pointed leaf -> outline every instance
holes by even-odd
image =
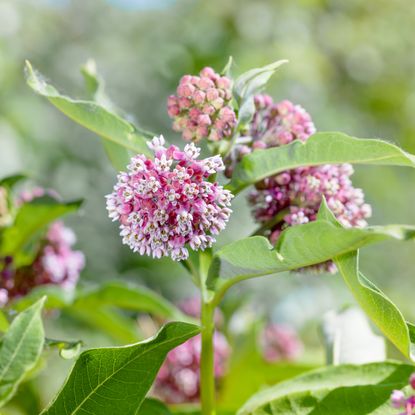
[[[11,324],[9,329],[3,337],[0,349],[0,407],[4,405],[14,394],[19,384],[27,373],[35,367],[40,357],[43,348],[44,340],[44,332],[41,317],[41,312],[45,299],[45,297],[18,315]]]
[[[355,251],[348,254],[335,258],[335,262],[344,280],[359,304],[366,313],[379,328],[388,339],[408,358],[415,360],[415,343],[413,326],[408,324],[400,311],[390,299],[361,273],[358,268],[358,252]]]
[[[176,322],[165,325],[156,336],[146,341],[123,347],[113,347],[87,350],[81,354],[64,385],[62,389],[49,407],[42,412],[43,415],[59,415],[90,414],[111,415],[115,414],[132,415],[137,414],[154,379],[168,352],[188,339],[199,333],[199,327],[185,323]]]
[[[29,62],[26,62],[26,75],[28,85],[38,94],[45,97],[58,109],[74,121],[97,134],[103,138],[132,151],[136,153],[150,154],[145,139],[132,124],[107,109],[103,106],[93,101],[81,100],[76,100],[60,94],[55,87],[45,81],[44,77],[38,72],[34,70]],[[111,145],[110,149],[116,148]]]
[[[239,103],[248,98],[260,92],[265,86],[271,77],[280,66],[288,62],[287,60],[280,60],[263,67],[252,69],[244,73],[237,78],[234,85],[233,92],[236,99]]]
[[[233,193],[237,193],[244,188],[265,178],[287,170],[302,166],[312,166],[326,164],[348,163],[361,164],[402,166],[415,167],[415,156],[404,151],[398,147],[385,141],[374,139],[360,139],[336,132],[319,132],[310,137],[306,142],[296,140],[287,145],[261,150],[257,150],[245,156],[237,166],[228,187]]]
[[[396,362],[383,362],[360,365],[347,365],[333,366],[310,372],[262,391],[255,395],[238,411],[237,415],[327,415],[368,415],[372,414],[381,415],[391,415],[397,412],[390,406],[390,396],[393,389],[403,389],[407,385],[409,376],[414,370],[414,366]]]
[[[354,251],[364,246],[392,238],[402,240],[410,239],[415,237],[415,227],[402,225],[377,226],[364,228],[343,228],[322,219],[306,224],[290,227],[283,231],[275,247],[263,236],[254,236],[237,241],[225,246],[216,253],[209,271],[208,285],[213,288],[218,277],[228,280],[225,284],[230,285],[245,279],[296,269],[323,262],[343,254]]]

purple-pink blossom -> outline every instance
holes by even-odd
[[[363,227],[367,225],[366,219],[371,216],[371,207],[364,200],[363,190],[353,187],[350,177],[353,173],[353,167],[349,164],[302,167],[285,171],[277,175],[267,178],[256,184],[255,188],[248,196],[254,218],[260,225],[266,228],[264,233],[275,244],[285,227],[304,224],[315,220],[323,195],[327,201],[328,205],[338,220],[346,227]],[[255,98],[256,110],[252,121],[243,138],[243,143],[237,144],[226,161],[227,167],[227,175],[231,176],[235,165],[245,155],[257,149],[263,149],[288,144],[296,139],[304,141],[316,131],[310,116],[303,108],[288,101],[273,104],[272,97],[260,95]],[[335,272],[336,266],[330,261],[313,267],[314,271],[322,271]]]
[[[415,394],[411,394],[408,398],[403,391],[399,390],[394,390],[391,395],[390,399],[392,407],[399,409],[403,409],[403,412],[400,412],[399,415],[415,415]],[[409,377],[409,384],[414,391],[415,389],[415,372]]]
[[[181,79],[177,91],[177,95],[171,95],[168,99],[167,107],[169,116],[173,119],[173,128],[175,131],[182,132],[183,139],[187,141],[199,141],[204,138],[210,141],[217,141],[231,137],[234,128],[236,124],[236,115],[230,104],[232,99],[231,84],[231,80],[225,76],[221,76],[215,72],[212,68],[206,67],[201,71],[199,76],[184,75]]]
[[[151,255],[156,258],[168,256],[177,261],[187,259],[188,253],[187,245],[194,250],[203,250],[211,246],[215,241],[215,236],[224,229],[231,213],[230,204],[233,195],[217,183],[208,181],[209,177],[224,169],[222,159],[218,156],[197,160],[201,150],[192,143],[187,144],[183,151],[172,144],[166,149],[164,138],[160,136],[153,139],[149,145],[154,153],[154,160],[140,154],[132,158],[126,172],[121,172],[113,191],[107,198],[107,209],[113,221],[119,221],[123,243],[129,246],[133,251],[143,255]]]
[[[272,363],[283,360],[293,360],[299,357],[303,350],[303,345],[296,332],[293,328],[282,324],[270,323],[264,327],[260,335],[260,345],[263,357],[267,361]]]

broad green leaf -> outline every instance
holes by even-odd
[[[89,326],[99,330],[108,335],[119,343],[122,344],[135,342],[141,339],[139,329],[137,324],[134,320],[112,307],[107,306],[95,307],[91,307],[90,303],[79,302],[63,309],[64,313],[65,313]]]
[[[43,415],[60,415],[89,414],[112,415],[116,414],[131,415],[137,414],[154,379],[168,352],[172,349],[199,333],[199,327],[185,323],[176,322],[165,325],[156,336],[146,341],[123,347],[113,347],[88,350],[82,353],[73,368],[62,389],[47,409],[42,412]]]
[[[302,166],[312,166],[326,164],[347,163],[377,165],[389,165],[415,167],[415,156],[404,151],[398,147],[388,142],[376,139],[361,139],[349,136],[343,133],[333,132],[319,132],[310,137],[306,142],[296,140],[287,145],[261,150],[257,150],[245,156],[235,169],[232,179],[228,186],[233,193],[237,193],[244,188],[265,178],[287,170]]]
[[[335,415],[391,415],[397,412],[390,406],[390,397],[392,390],[404,388],[408,383],[409,376],[414,370],[414,366],[396,362],[384,362],[362,365],[349,365],[331,366],[305,374],[262,391],[255,395],[238,411],[237,415]]]
[[[2,242],[0,249],[3,255],[15,255],[24,249],[28,248],[29,243],[33,243],[36,238],[41,237],[40,233],[49,223],[66,214],[77,210],[81,206],[81,201],[77,201],[65,203],[61,203],[50,197],[46,196],[34,200],[30,203],[26,203],[19,209],[12,226],[8,227],[3,233]]]
[[[402,225],[377,226],[364,228],[342,228],[326,220],[321,219],[307,224],[290,227],[283,231],[275,248],[265,237],[259,236],[249,237],[232,243],[222,248],[215,255],[209,273],[208,283],[210,288],[214,288],[217,277],[227,281],[226,285],[231,285],[240,280],[296,269],[326,261],[340,255],[354,251],[364,246],[392,238],[403,240],[415,238],[415,227]]]
[[[171,303],[156,293],[144,287],[135,286],[131,284],[116,282],[109,282],[100,287],[79,295],[74,305],[82,303],[89,307],[94,308],[104,306],[114,306],[123,309],[150,313],[160,317],[181,320],[186,319],[185,315]]]
[[[106,94],[105,87],[105,83],[102,77],[97,72],[95,62],[90,60],[81,68],[81,72],[84,78],[87,91],[91,99],[104,108],[111,112],[116,113],[119,111],[118,110]],[[119,171],[123,171],[128,164],[133,154],[130,150],[118,144],[102,138],[102,143],[108,157],[115,168]]]
[[[137,153],[149,154],[149,150],[146,144],[146,140],[132,124],[94,101],[82,100],[76,100],[60,94],[55,87],[45,81],[44,77],[34,70],[29,62],[26,62],[26,75],[28,85],[38,94],[45,97],[57,108],[71,119],[105,139],[133,151]],[[116,149],[112,145],[110,149]]]
[[[143,402],[138,412],[138,415],[170,415],[172,414],[165,404],[155,399],[151,398],[146,398]]]
[[[335,262],[344,280],[361,307],[389,340],[408,358],[415,360],[415,331],[413,326],[406,322],[402,314],[390,299],[359,271],[358,250],[354,250],[344,255],[340,255],[335,258]],[[324,199],[318,214],[319,219],[323,218],[328,220],[339,229],[343,228],[329,209]]]
[[[280,66],[288,62],[287,60],[280,60],[260,68],[252,69],[244,73],[238,77],[235,81],[233,91],[235,97],[239,104],[244,100],[260,92],[265,86],[271,77]]]
[[[379,328],[388,339],[408,358],[415,360],[415,331],[412,325],[408,324],[400,311],[388,297],[359,271],[358,264],[358,252],[356,251],[335,258],[335,262],[344,280],[359,304],[366,313]]]
[[[10,306],[14,310],[20,311],[25,309],[37,301],[44,296],[46,296],[46,301],[44,307],[46,309],[61,309],[72,304],[75,294],[74,290],[68,290],[60,286],[51,284],[49,285],[43,285],[36,287],[29,293],[23,297],[13,300]]]
[[[32,370],[36,365],[40,357],[43,348],[44,340],[44,331],[41,316],[41,312],[45,299],[44,297],[36,303],[18,315],[13,321],[8,330],[2,339],[0,350],[0,407],[4,405],[14,394],[19,384],[28,372]]]

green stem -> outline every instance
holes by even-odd
[[[206,296],[202,295],[201,317],[202,329],[202,344],[201,355],[200,376],[200,380],[202,415],[215,415],[215,387],[214,364],[214,345],[213,341],[214,331],[214,312],[215,308],[211,302],[207,301]]]

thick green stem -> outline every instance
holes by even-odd
[[[213,341],[214,331],[214,306],[202,295],[201,317],[202,329],[202,342],[200,374],[201,403],[202,409],[202,415],[215,415],[215,387],[214,364],[214,345]]]

